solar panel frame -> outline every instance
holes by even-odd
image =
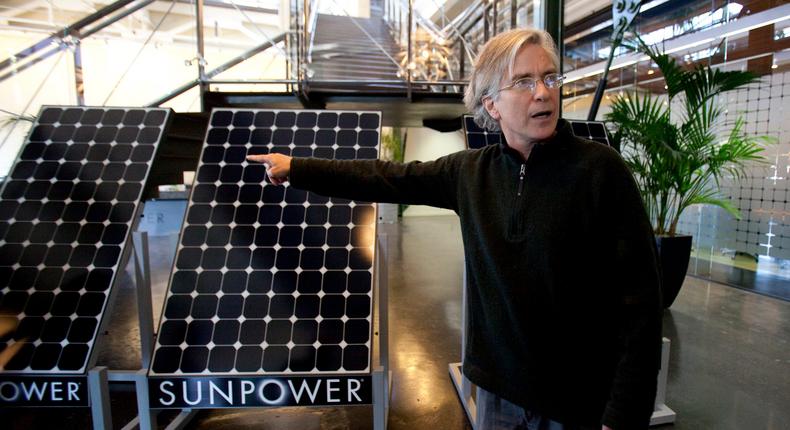
[[[132,248],[129,243],[142,209],[143,190],[148,179],[160,144],[165,138],[173,117],[171,109],[157,108],[69,106],[44,105],[41,109],[16,157],[9,174],[0,188],[0,196],[5,196],[21,161],[28,163],[36,150],[41,153],[34,159],[38,167],[48,162],[47,169],[59,171],[44,171],[51,185],[38,199],[31,197],[15,199],[19,206],[11,217],[0,222],[8,227],[0,230],[0,246],[4,247],[10,231],[24,202],[41,203],[40,211],[33,220],[30,235],[34,234],[37,225],[47,229],[50,223],[55,225],[46,246],[51,249],[60,245],[61,240],[55,241],[64,224],[76,224],[71,243],[73,250],[62,264],[45,264],[46,259],[36,266],[36,285],[45,270],[62,272],[57,279],[49,279],[48,286],[57,283],[56,288],[36,290],[32,287],[26,291],[31,298],[35,292],[53,291],[49,311],[54,310],[56,305],[66,307],[74,292],[63,288],[69,270],[82,268],[83,264],[71,265],[77,250],[88,252],[91,246],[97,247],[96,253],[84,267],[84,282],[77,305],[71,313],[67,336],[61,340],[59,354],[69,346],[85,344],[87,349],[79,367],[60,369],[61,355],[50,369],[32,369],[31,364],[40,346],[49,344],[41,341],[46,326],[39,333],[25,368],[8,368],[0,370],[0,376],[56,376],[85,375],[95,364],[103,330],[114,302],[119,276]],[[96,325],[84,327],[75,325],[88,319],[76,316],[86,296],[94,297],[98,292],[104,295],[103,302],[91,304],[100,308],[92,319]],[[43,218],[44,206],[51,202],[59,202],[62,196],[63,205],[58,218],[50,214]],[[45,322],[67,318],[59,315],[61,309],[54,315],[50,312],[41,315]],[[93,199],[102,191],[112,190],[116,184],[117,189],[112,198]],[[11,287],[9,279],[3,283],[1,297],[4,304]],[[38,238],[30,243],[30,236],[21,245],[26,249],[38,246]],[[23,266],[20,260],[11,266],[11,276],[15,276]],[[100,277],[104,288],[97,289],[88,284]],[[111,260],[114,250],[101,251],[107,244],[117,248],[117,255]],[[30,176],[26,181],[30,184],[46,181]],[[85,201],[77,210],[69,212],[71,203],[81,203]],[[135,186],[130,186],[121,191],[125,183],[137,186],[136,198],[131,198]],[[18,331],[30,318],[26,313],[20,321]],[[15,333],[5,341],[8,346],[17,341]],[[101,252],[105,254],[100,265],[93,265]],[[16,317],[28,310],[29,300]],[[62,126],[71,128],[71,133],[59,131]],[[93,174],[99,165],[103,166],[97,176]],[[64,176],[56,179],[62,168]],[[158,133],[153,135],[152,128],[158,128]],[[51,120],[59,109],[57,120]],[[51,160],[58,160],[59,168]],[[55,189],[60,195],[50,194]],[[1,199],[5,203],[14,199]],[[102,123],[106,118],[111,124]],[[127,194],[120,199],[122,191]],[[92,335],[85,336],[92,329]],[[141,170],[141,164],[147,167]]]
[[[371,256],[369,268],[365,270],[369,273],[370,281],[366,295],[369,299],[367,306],[366,321],[368,322],[366,348],[366,358],[367,366],[362,369],[343,369],[342,364],[338,370],[317,370],[316,365],[311,369],[300,369],[294,370],[289,367],[283,370],[269,371],[263,369],[263,356],[261,359],[261,364],[257,370],[250,370],[242,371],[238,370],[239,356],[234,357],[233,367],[220,370],[209,370],[210,364],[208,358],[200,371],[186,372],[182,371],[182,363],[184,355],[181,356],[178,369],[174,371],[166,372],[161,372],[154,369],[157,364],[157,352],[162,348],[168,346],[162,344],[160,341],[163,337],[162,333],[164,324],[170,320],[166,316],[168,305],[173,294],[174,283],[178,272],[188,273],[190,269],[182,270],[178,269],[179,258],[185,248],[197,245],[198,241],[188,242],[192,245],[185,245],[185,241],[193,239],[187,237],[187,228],[200,224],[197,222],[190,222],[189,218],[192,213],[191,210],[195,204],[196,196],[200,196],[203,191],[199,188],[205,184],[201,182],[201,177],[202,169],[206,164],[220,164],[220,176],[226,173],[224,167],[232,167],[233,163],[223,164],[229,152],[228,150],[239,144],[247,139],[255,139],[269,142],[266,146],[266,151],[261,150],[249,151],[256,146],[247,141],[245,155],[255,153],[268,153],[281,152],[293,153],[294,156],[300,156],[311,155],[301,151],[292,151],[300,148],[304,149],[307,145],[298,145],[294,144],[294,140],[299,139],[298,134],[310,125],[301,124],[303,128],[299,128],[299,122],[302,115],[309,117],[311,114],[316,116],[312,130],[314,133],[314,144],[309,146],[313,151],[313,155],[318,155],[325,154],[327,151],[323,151],[319,154],[318,149],[322,149],[322,145],[319,144],[322,118],[321,114],[335,114],[338,118],[338,124],[334,127],[334,131],[338,134],[337,140],[340,141],[340,132],[344,130],[340,127],[343,116],[347,114],[357,115],[360,122],[363,115],[376,115],[376,125],[374,129],[376,133],[374,146],[369,146],[370,142],[369,135],[367,141],[366,146],[355,145],[355,150],[363,149],[367,150],[368,155],[370,155],[370,149],[374,150],[377,159],[380,148],[381,134],[381,113],[372,111],[324,110],[302,110],[280,109],[244,109],[222,108],[216,108],[212,110],[209,127],[206,130],[203,147],[201,151],[200,159],[198,167],[196,171],[195,180],[191,188],[190,193],[189,202],[185,213],[181,231],[179,238],[179,243],[176,256],[174,260],[168,285],[168,289],[161,313],[157,341],[154,349],[154,353],[149,370],[149,376],[158,378],[167,377],[197,377],[209,375],[215,376],[248,376],[252,375],[291,376],[350,375],[365,373],[369,373],[371,370],[373,343],[374,339],[372,334],[373,324],[373,284],[375,277],[375,241],[377,226],[375,221],[376,219],[377,208],[375,204],[371,203],[362,203],[350,202],[351,209],[358,206],[366,206],[371,207],[373,212],[370,217],[371,222],[369,224],[372,229],[372,242],[369,246],[372,257]],[[265,204],[267,188],[274,189],[273,194],[278,193],[277,189],[281,189],[285,199],[288,199],[288,191],[291,187],[276,187],[267,182],[265,184],[258,200],[260,204],[256,203],[259,209],[258,218],[264,217],[264,208],[269,207],[282,212],[282,217],[285,217],[285,210],[290,206],[283,201],[277,203],[277,207]],[[246,160],[240,162],[243,167],[240,180],[236,184],[239,188],[239,194],[238,199],[242,199],[242,188],[250,183],[261,183],[264,179],[265,169],[261,165],[258,173],[248,175],[246,167],[255,164],[251,163],[247,164]],[[313,198],[317,201],[316,206],[309,206],[306,200],[303,204],[305,208],[305,220],[308,215],[306,212],[309,207],[328,207],[343,206],[331,202],[337,201],[341,203],[345,199],[338,199],[323,197],[313,193],[308,192],[306,197],[308,201]],[[265,243],[261,245],[255,245],[244,243],[237,246],[226,245],[225,247],[228,252],[228,257],[233,250],[243,250],[245,246],[249,246],[250,251],[261,249],[267,250],[271,246],[277,253],[279,259],[279,250],[288,248],[288,246],[282,247],[279,242],[273,243]],[[223,146],[225,150],[221,157],[218,150],[214,150],[209,142],[212,137],[212,132],[228,141]],[[206,345],[213,344],[212,348],[218,345],[211,340],[207,339],[197,342],[192,342],[193,345],[187,342],[182,342],[179,347],[184,351],[194,345]],[[244,120],[240,120],[240,125],[238,129],[234,125],[230,128],[225,138],[225,131],[231,123],[227,122],[227,113],[231,114],[230,121],[235,121],[237,113],[244,113]],[[232,242],[234,229],[240,227],[236,222],[237,211],[232,220],[230,219],[221,220],[218,224],[223,225],[222,223],[234,224],[226,234],[230,234],[230,239]],[[238,351],[243,347],[249,345],[255,346],[255,343],[241,343],[240,340],[242,335],[240,326],[237,341],[232,346]],[[215,326],[221,322],[226,321],[230,321],[230,319],[217,318],[220,307],[218,302],[212,322]],[[261,337],[259,341],[262,350],[261,357],[271,344],[270,344]],[[212,184],[217,188],[215,192],[217,196],[220,196],[219,188],[226,184],[221,180],[217,180]],[[283,224],[281,220],[276,226],[280,230],[279,235],[282,239],[282,232],[291,225]],[[205,246],[210,239],[208,230],[205,237],[201,250],[205,251],[212,248]],[[266,294],[270,300],[275,296],[274,289],[274,279],[272,281],[272,287]],[[238,208],[242,206],[239,200],[233,201],[229,198],[227,202],[221,202],[224,204],[233,204]],[[251,269],[252,261],[249,266],[244,270],[249,277],[253,274],[259,271]],[[267,331],[265,336],[268,336],[268,323],[278,321],[279,318],[271,318],[271,314],[266,316],[272,319],[265,321],[267,325]],[[233,158],[237,164],[243,157],[233,151]],[[294,319],[293,315],[290,319],[293,328],[297,322],[306,321],[299,318]],[[293,122],[284,118],[280,118],[280,113],[286,114],[283,117],[290,117],[291,112],[294,115]],[[308,227],[312,227],[304,222],[299,225],[304,231],[305,235]],[[248,294],[242,297],[246,300],[252,295],[246,289],[239,294]],[[271,275],[273,279],[280,272],[290,273],[287,270],[277,270]],[[304,240],[304,236],[300,244],[304,248],[298,251],[310,250],[312,247],[304,247]],[[191,315],[188,317],[184,317],[184,320],[190,319],[187,324],[197,321]],[[262,224],[256,221],[253,225],[257,229],[268,224]],[[358,126],[356,128],[357,134],[370,129],[368,128],[364,129]],[[292,345],[288,345],[289,355],[292,349],[302,344],[296,344]],[[221,282],[222,288],[225,288],[225,281],[224,277],[229,271],[223,273],[223,278]],[[300,266],[296,270],[302,270],[302,273],[311,271],[315,271],[316,267],[308,270],[303,270]],[[328,228],[329,220],[322,226],[327,228],[327,242],[329,239]],[[238,176],[239,172],[228,173],[234,179]],[[346,299],[358,294],[346,292]],[[335,145],[331,147],[336,150],[343,148],[343,145]],[[195,295],[194,290],[190,294],[194,300],[201,296]],[[333,249],[325,244],[322,250],[327,251]],[[319,204],[322,200],[330,202],[328,206]],[[195,280],[195,289],[200,288],[199,280]],[[318,297],[323,301],[323,297],[328,297],[334,294],[326,294]],[[346,343],[345,339],[340,342],[335,342],[339,345],[343,343],[354,346],[355,345]],[[331,345],[331,342],[319,342],[323,345]],[[215,162],[209,163],[203,161],[207,158]],[[254,243],[258,241],[258,232],[256,232]],[[345,269],[346,275],[350,275],[349,267]],[[267,113],[273,113],[273,118],[268,118]],[[327,270],[322,277],[328,273],[335,271],[333,270]],[[222,294],[220,298],[228,296],[233,294]],[[214,271],[218,267],[212,267],[209,271]],[[282,121],[281,127],[278,127],[278,121]],[[204,272],[202,269],[198,274],[199,277]],[[289,145],[283,145],[286,141],[290,141]],[[226,264],[220,271],[228,268]],[[359,318],[351,318],[347,321],[351,321]],[[185,341],[188,333],[184,332]],[[252,181],[245,181],[245,179],[255,179]],[[289,127],[291,131],[290,138],[288,131]],[[234,269],[240,269],[244,266],[239,266]],[[326,278],[322,278],[322,282],[326,282]],[[323,294],[322,290],[315,294]],[[249,128],[249,132],[245,131],[244,128]],[[250,285],[252,281],[248,279],[247,281]],[[337,321],[342,321],[346,315]],[[253,196],[246,196],[246,200]],[[241,131],[234,134],[237,129]],[[267,269],[260,270],[264,273]],[[301,274],[297,273],[300,280]],[[289,343],[294,343],[292,338]],[[247,113],[251,113],[249,119]],[[205,195],[199,198],[204,199]],[[212,284],[209,281],[206,285]],[[285,150],[290,148],[290,152]],[[230,257],[226,262],[230,262]],[[324,268],[317,270],[320,272]],[[289,357],[289,365],[290,367],[290,355]],[[244,322],[248,321],[245,317]],[[252,202],[249,199],[247,203]],[[300,294],[299,297],[306,294]],[[314,341],[314,347],[317,348]],[[218,162],[215,160],[223,160]],[[204,219],[206,214],[203,214]]]

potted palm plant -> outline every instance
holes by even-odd
[[[645,54],[659,67],[665,82],[666,98],[649,94],[639,95],[633,93],[616,98],[605,118],[614,131],[613,140],[620,145],[624,160],[633,172],[647,211],[653,223],[663,274],[664,306],[670,307],[677,295],[685,277],[690,257],[692,237],[677,234],[678,221],[684,210],[695,204],[716,205],[740,220],[740,214],[737,208],[719,192],[719,181],[725,177],[744,177],[747,164],[766,160],[760,154],[769,138],[748,136],[745,132],[743,118],[738,118],[728,132],[724,133],[724,109],[717,99],[719,94],[759,81],[758,75],[747,71],[722,71],[701,65],[690,68],[681,67],[673,58],[644,43],[638,38],[633,48]]]

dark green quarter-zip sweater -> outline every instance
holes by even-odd
[[[454,153],[430,162],[393,163],[374,160],[338,161],[315,159],[294,159],[291,166],[290,185],[322,194],[359,200],[430,205],[454,210],[460,217],[467,269],[467,343],[462,372],[475,384],[525,408],[563,423],[598,426],[603,423],[617,430],[647,428],[653,408],[660,360],[662,307],[655,244],[652,231],[634,181],[620,156],[608,147],[572,136],[567,122],[561,119],[553,139],[534,147],[527,161],[505,144]]]

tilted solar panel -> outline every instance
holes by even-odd
[[[85,373],[89,365],[98,329],[106,312],[108,299],[121,262],[152,162],[171,115],[168,109],[68,107],[43,107],[0,193],[0,316],[17,320],[16,330],[0,339],[0,351],[12,348],[19,349],[3,369],[3,373],[38,374],[62,374]]]
[[[332,159],[378,159],[380,112],[367,112],[219,109],[213,110],[184,223],[160,325],[150,376],[182,375],[306,374],[370,372],[372,288],[376,209],[374,204],[325,197],[286,186],[275,186],[265,181],[265,166],[245,161],[248,154],[276,153]]]

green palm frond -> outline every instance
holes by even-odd
[[[655,47],[646,44],[638,35],[634,42],[627,45],[629,47],[645,54],[657,65],[663,76],[667,87],[667,93],[670,100],[684,91],[686,74],[681,66],[677,64],[676,60],[668,55],[661,52]]]
[[[741,215],[731,202],[721,197],[718,191],[720,182],[724,177],[744,178],[749,164],[766,162],[761,154],[765,146],[774,143],[775,139],[763,136],[756,137],[745,134],[743,118],[738,118],[730,131],[722,138],[720,132],[724,110],[718,102],[722,93],[757,82],[760,78],[751,72],[735,71],[721,71],[700,65],[690,69],[684,68],[673,58],[637,38],[629,47],[645,54],[658,66],[665,80],[668,100],[666,104],[661,97],[633,94],[615,99],[605,120],[614,128],[614,138],[623,150],[623,158],[634,174],[648,212],[655,223],[655,233],[674,235],[679,218],[686,208],[695,204],[717,205],[738,219]],[[672,101],[677,98],[683,111],[674,116],[680,121],[670,119]]]

